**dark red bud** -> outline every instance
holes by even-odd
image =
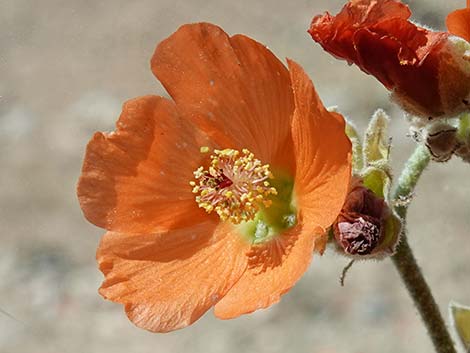
[[[357,178],[353,178],[352,184],[348,195],[342,209],[333,226],[334,235],[338,244],[347,254],[354,255],[368,255],[372,253],[377,246],[384,235],[384,222],[390,211],[384,200],[376,195],[370,190],[364,186],[361,179]]]

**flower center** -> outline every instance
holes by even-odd
[[[249,151],[245,149],[240,152],[233,149],[215,150],[211,157],[209,169],[199,167],[194,173],[195,181],[190,181],[198,205],[209,213],[215,211],[223,221],[227,220],[235,224],[247,221],[253,220],[260,209],[269,207],[272,203],[270,196],[277,194],[277,190],[271,186],[268,180],[274,178],[268,165],[264,165]],[[209,150],[203,147],[200,152],[206,152]]]

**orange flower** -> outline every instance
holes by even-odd
[[[408,20],[412,13],[407,6],[396,0],[350,0],[337,16],[332,16],[328,13],[313,18],[309,32],[314,40],[321,44],[324,49],[335,56],[357,65],[365,72],[375,76],[392,94],[405,110],[416,116],[426,117],[450,117],[468,109],[470,89],[470,70],[466,50],[457,39],[446,32],[436,32],[417,26]]]
[[[324,232],[333,222],[340,211],[348,190],[351,146],[344,132],[344,121],[340,115],[325,110],[310,80],[298,64],[289,60],[289,70],[264,46],[243,35],[229,36],[217,26],[202,23],[183,26],[158,46],[151,61],[152,70],[174,100],[151,96],[136,98],[125,104],[114,133],[95,133],[88,145],[78,188],[78,195],[83,212],[89,221],[107,230],[97,252],[97,258],[105,279],[99,291],[107,299],[124,304],[127,315],[138,326],[154,332],[165,332],[188,326],[214,305],[217,318],[228,319],[266,307],[280,300],[280,296],[289,290],[306,270],[314,250],[323,251],[326,241]]]

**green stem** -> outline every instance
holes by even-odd
[[[426,147],[419,144],[407,162],[398,180],[397,188],[395,189],[394,200],[398,201],[410,199],[413,195],[414,190],[419,179],[424,170],[428,165],[430,161],[430,155]],[[405,221],[408,207],[407,201],[403,203],[399,202],[399,206],[396,206],[395,209],[399,216]]]
[[[432,340],[437,353],[457,353],[442,316],[429,288],[415,259],[412,251],[407,241],[406,231],[403,231],[400,243],[394,256],[392,256],[392,260],[417,308]],[[397,188],[395,192],[394,199],[399,202],[395,209],[402,219],[405,227],[408,204],[402,201],[411,197],[420,176],[429,163],[430,157],[426,148],[422,146],[418,146],[406,164],[404,170],[399,178]]]

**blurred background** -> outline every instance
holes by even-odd
[[[339,287],[339,277],[347,261],[328,250],[323,257],[315,257],[307,274],[279,303],[268,309],[230,321],[217,321],[210,312],[190,328],[167,334],[153,334],[136,328],[127,319],[120,305],[105,301],[96,293],[103,277],[95,264],[95,250],[103,231],[86,222],[79,207],[75,191],[86,144],[93,131],[112,131],[123,102],[130,98],[151,93],[166,94],[149,70],[149,60],[157,43],[168,36],[183,23],[207,21],[221,25],[229,34],[244,33],[267,45],[280,58],[290,57],[300,63],[314,81],[325,105],[336,105],[362,129],[376,108],[382,107],[392,115],[393,161],[397,174],[413,147],[401,112],[389,100],[386,90],[374,79],[323,52],[306,33],[312,16],[328,10],[336,14],[344,0],[257,0],[149,0],[135,1],[113,0],[0,0],[0,353],[54,352],[67,353],[221,352],[390,353],[432,352],[432,347],[418,316],[390,261],[356,263],[349,272],[345,287]],[[470,305],[470,172],[469,167],[456,159],[444,164],[430,166],[419,184],[409,217],[410,242],[445,316],[450,299]],[[444,29],[445,15],[452,10],[466,5],[463,0],[415,0],[411,4],[415,20],[438,29]]]

